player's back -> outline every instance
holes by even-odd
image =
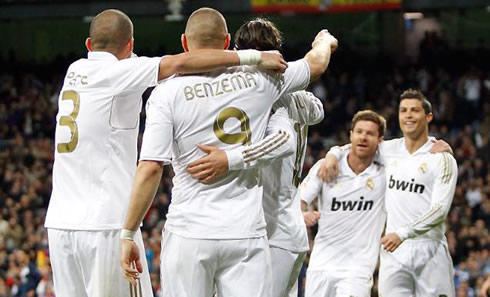
[[[262,190],[258,170],[240,171],[233,171],[210,185],[201,184],[186,172],[187,164],[205,155],[197,148],[197,144],[206,144],[225,149],[229,149],[258,142],[264,137],[269,115],[273,102],[286,92],[306,87],[309,79],[308,67],[304,61],[292,62],[284,77],[259,72],[255,67],[235,67],[222,71],[199,76],[182,76],[171,79],[158,86],[151,95],[147,108],[147,120],[144,140],[140,160],[167,160],[171,157],[175,175],[173,179],[172,200],[167,217],[166,229],[185,237],[222,239],[259,237],[265,235],[265,226],[261,202]],[[162,145],[158,143],[153,144],[149,137],[166,137],[170,132],[171,144]],[[172,147],[172,152],[161,152],[157,154],[165,157],[155,156],[153,152],[158,152],[161,147]],[[268,149],[266,144],[262,149]]]
[[[263,206],[267,228],[267,233],[270,245],[296,252],[308,251],[309,247],[305,224],[301,210],[301,203],[300,198],[296,196],[297,188],[299,184],[306,151],[306,144],[308,132],[308,126],[320,122],[324,115],[322,102],[312,94],[305,91],[300,91],[284,95],[275,103],[273,109],[286,108],[289,117],[290,125],[289,129],[295,138],[296,150],[294,154],[276,161],[262,169],[264,192]]]
[[[409,224],[416,224],[431,219],[430,216],[436,215],[436,207],[432,213],[428,213],[431,209],[434,192],[437,184],[443,184],[447,191],[451,191],[450,185],[457,174],[456,163],[453,156],[447,153],[433,154],[429,152],[432,145],[431,139],[411,155],[406,148],[404,139],[400,138],[382,142],[380,146],[380,153],[382,160],[386,167],[387,189],[386,193],[387,225],[387,232],[393,232]],[[445,226],[442,220],[426,233],[418,236],[412,240],[444,240]],[[440,193],[435,195],[450,196],[449,205],[452,200],[452,194]]]
[[[55,136],[55,161],[53,167],[53,189],[45,227],[80,230],[93,230],[121,228],[129,199],[130,188],[136,167],[137,141],[142,94],[147,87],[156,83],[160,58],[143,58],[119,60],[113,55],[103,52],[91,52],[88,59],[81,59],[71,64],[67,71],[58,102],[57,126]]]

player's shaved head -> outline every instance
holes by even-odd
[[[117,53],[124,48],[133,37],[133,25],[129,17],[121,11],[113,9],[107,9],[95,16],[90,25],[90,37],[94,51],[108,51],[113,53]]]
[[[211,8],[200,8],[192,13],[187,22],[185,33],[188,42],[194,46],[192,47],[205,48],[222,48],[228,33],[226,22],[222,14],[216,10]]]

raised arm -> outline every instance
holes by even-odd
[[[330,34],[327,30],[321,30],[317,35],[315,39],[312,44],[312,49],[306,54],[304,58],[307,62],[310,68],[310,82],[311,82],[319,78],[326,70],[328,66],[330,59],[331,53],[335,51],[338,45],[337,39]]]
[[[273,70],[280,72],[284,72],[287,67],[287,64],[280,53],[270,52],[263,52],[252,50],[232,51],[226,50],[202,49],[198,49],[192,51],[175,55],[164,56],[160,62],[158,80],[165,79],[175,74],[182,73],[199,73],[206,72],[223,67],[241,65],[258,65],[263,69]]]

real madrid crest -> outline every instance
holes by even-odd
[[[421,164],[418,169],[422,174],[423,172],[423,174],[427,172],[428,168],[428,166],[426,162],[425,162]]]
[[[366,188],[371,191],[374,189],[374,183],[372,178],[370,176],[366,181]]]

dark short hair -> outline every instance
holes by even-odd
[[[410,89],[404,90],[400,96],[400,102],[405,99],[416,99],[420,101],[421,101],[425,114],[433,113],[432,112],[432,108],[431,104],[425,96],[421,91],[417,89],[413,89],[409,88]]]
[[[361,110],[363,111],[358,111],[354,116],[351,123],[351,131],[353,131],[356,124],[360,121],[369,121],[373,122],[378,125],[378,137],[383,137],[386,130],[386,121],[384,117],[377,113],[371,110]]]
[[[282,45],[283,39],[281,33],[271,21],[263,18],[256,18],[245,23],[239,28],[235,34],[234,42],[237,49],[255,49],[263,51],[274,50],[280,50]]]

